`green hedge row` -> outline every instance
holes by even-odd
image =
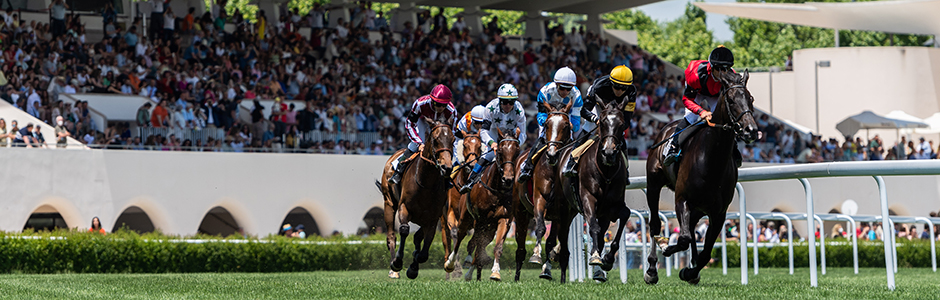
[[[387,269],[389,254],[384,242],[384,235],[364,238],[316,238],[306,240],[313,243],[300,243],[295,239],[276,237],[235,242],[209,237],[200,237],[198,242],[181,242],[179,238],[150,234],[141,236],[134,233],[122,232],[105,236],[75,232],[57,232],[29,236],[0,234],[0,272],[13,273],[175,273],[202,272],[284,272],[338,270]],[[898,251],[899,267],[931,267],[929,241],[900,241]],[[882,243],[864,241],[859,243],[859,267],[884,267],[884,249]],[[827,267],[852,267],[852,244],[845,243],[841,245],[827,244]],[[788,254],[786,245],[759,249],[761,267],[788,267]],[[424,270],[442,268],[445,257],[439,237],[432,243],[429,262],[421,265]],[[808,249],[805,243],[794,244],[795,267],[808,267]],[[514,268],[515,240],[507,240],[500,263],[508,268]],[[731,266],[738,266],[740,261],[738,244],[728,243],[728,261]],[[409,239],[406,248],[405,264],[410,264],[413,242]],[[713,251],[712,257],[720,259],[720,247]],[[466,253],[466,241],[461,251],[461,259]],[[528,246],[526,255],[530,255],[532,248]],[[492,254],[492,244],[486,253]],[[527,263],[526,268],[538,267]]]
[[[898,240],[897,254],[899,267],[931,267],[931,254],[929,241],[916,241]],[[858,250],[859,268],[885,268],[884,248],[883,243],[874,241],[859,241]],[[853,267],[853,257],[852,246],[850,242],[840,242],[840,244],[830,244],[827,240],[826,253],[827,267]],[[785,243],[778,246],[758,249],[760,267],[789,267],[788,247]],[[809,267],[809,253],[808,243],[794,243],[794,267]],[[730,266],[740,266],[740,249],[738,244],[728,242],[728,261]],[[712,253],[712,258],[721,259],[721,248],[715,248]],[[821,251],[817,245],[816,249],[817,263],[821,262]],[[752,258],[753,250],[748,248],[749,266],[753,263]],[[716,260],[716,265],[721,263]]]
[[[284,272],[337,270],[387,269],[389,261],[389,254],[383,237],[373,236],[364,240],[341,238],[324,238],[306,239],[307,243],[299,243],[297,239],[274,237],[262,239],[250,239],[245,242],[233,242],[215,238],[202,237],[198,243],[182,242],[177,238],[156,235],[142,236],[132,233],[102,235],[73,232],[58,232],[34,237],[0,234],[0,272],[14,273],[171,273],[206,272]],[[445,258],[443,247],[439,237],[432,243],[429,262],[421,265],[423,269],[442,268]],[[515,243],[507,241],[501,261],[501,265],[514,266]],[[409,237],[406,247],[404,262],[406,266],[411,263],[413,243]],[[462,255],[466,255],[466,238],[461,251]]]

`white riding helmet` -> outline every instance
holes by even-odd
[[[574,86],[576,83],[576,76],[573,70],[568,67],[564,67],[557,70],[554,76],[554,81],[557,85]]]
[[[479,105],[476,106],[471,109],[471,119],[475,122],[480,122],[484,121],[484,115],[486,111],[486,107]]]
[[[508,83],[503,83],[498,89],[497,96],[501,99],[518,99],[519,95],[517,90],[513,85]]]

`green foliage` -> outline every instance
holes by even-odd
[[[691,60],[704,59],[718,43],[714,41],[713,33],[707,29],[704,11],[688,2],[684,15],[673,21],[664,23],[657,23],[640,10],[627,10],[605,14],[603,18],[614,21],[605,26],[611,29],[636,30],[638,34],[638,41],[641,48],[663,59],[681,67],[686,66]]]
[[[900,241],[897,249],[898,259],[898,267],[903,268],[923,268],[930,267],[930,245],[928,241]],[[884,247],[882,242],[860,241],[858,246],[859,268],[885,268]],[[826,252],[827,267],[853,267],[852,245],[844,240],[836,244],[827,241]],[[789,266],[788,248],[784,243],[779,246],[758,249],[760,267],[785,268]],[[794,266],[800,268],[809,267],[809,257],[807,243],[795,243],[793,248],[794,258]],[[737,243],[729,243],[727,252],[729,265],[736,267],[740,265],[740,251]],[[712,250],[712,258],[721,258],[721,252],[719,247]],[[821,263],[821,249],[817,247],[817,263]],[[749,257],[753,254],[752,249],[748,249]],[[749,266],[753,264],[752,258],[749,258]],[[715,263],[720,266],[720,261]]]
[[[222,272],[293,272],[304,271],[386,269],[390,259],[383,236],[371,236],[364,240],[358,237],[325,238],[315,237],[302,241],[278,236],[234,242],[217,237],[199,236],[200,243],[186,242],[176,237],[169,237],[156,233],[141,235],[126,230],[105,236],[75,231],[59,231],[51,233],[46,232],[28,236],[17,234],[0,234],[0,273],[163,273]],[[442,244],[439,238],[431,243],[429,265],[438,268],[444,264],[445,256]],[[514,256],[516,245],[513,241],[507,241],[500,261],[502,265],[514,265]],[[405,265],[410,264],[414,244],[410,238],[406,243],[397,242],[399,246],[405,245]],[[492,245],[487,252],[492,256]],[[469,239],[464,240],[464,248]]]
[[[491,21],[494,16],[498,18],[498,22],[499,28],[503,30],[503,36],[512,35],[524,35],[523,23],[516,23],[516,21],[526,14],[525,12],[519,11],[497,10],[484,9],[485,12],[490,14],[481,18],[483,26],[485,26]]]

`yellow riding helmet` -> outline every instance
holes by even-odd
[[[620,65],[613,68],[610,73],[610,78],[612,82],[616,84],[627,85],[632,85],[633,81],[633,77],[634,77],[632,72],[629,68],[624,65]]]

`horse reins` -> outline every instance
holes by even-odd
[[[486,189],[492,193],[496,195],[510,196],[512,192],[505,192],[497,190],[491,187],[486,184],[486,180],[479,180],[479,183]],[[510,165],[514,163],[512,160],[507,160],[502,162],[497,165],[499,171],[503,171],[505,165],[510,164]],[[518,144],[521,142],[517,139],[503,139],[498,143],[500,144],[504,142],[514,142]],[[500,151],[495,152],[498,154]]]
[[[730,90],[738,88],[746,88],[744,85],[738,84],[723,89],[719,97],[724,99],[726,109],[730,118],[732,118],[732,125],[724,124],[717,124],[708,122],[703,119],[675,132],[669,137],[653,145],[648,147],[648,149],[653,149],[678,136],[682,132],[687,129],[698,125],[704,123],[709,127],[716,128],[723,130],[733,130],[737,136],[742,129],[740,121],[745,115],[750,114],[753,118],[753,111],[749,109],[746,110],[736,117],[731,110],[727,94]]]

